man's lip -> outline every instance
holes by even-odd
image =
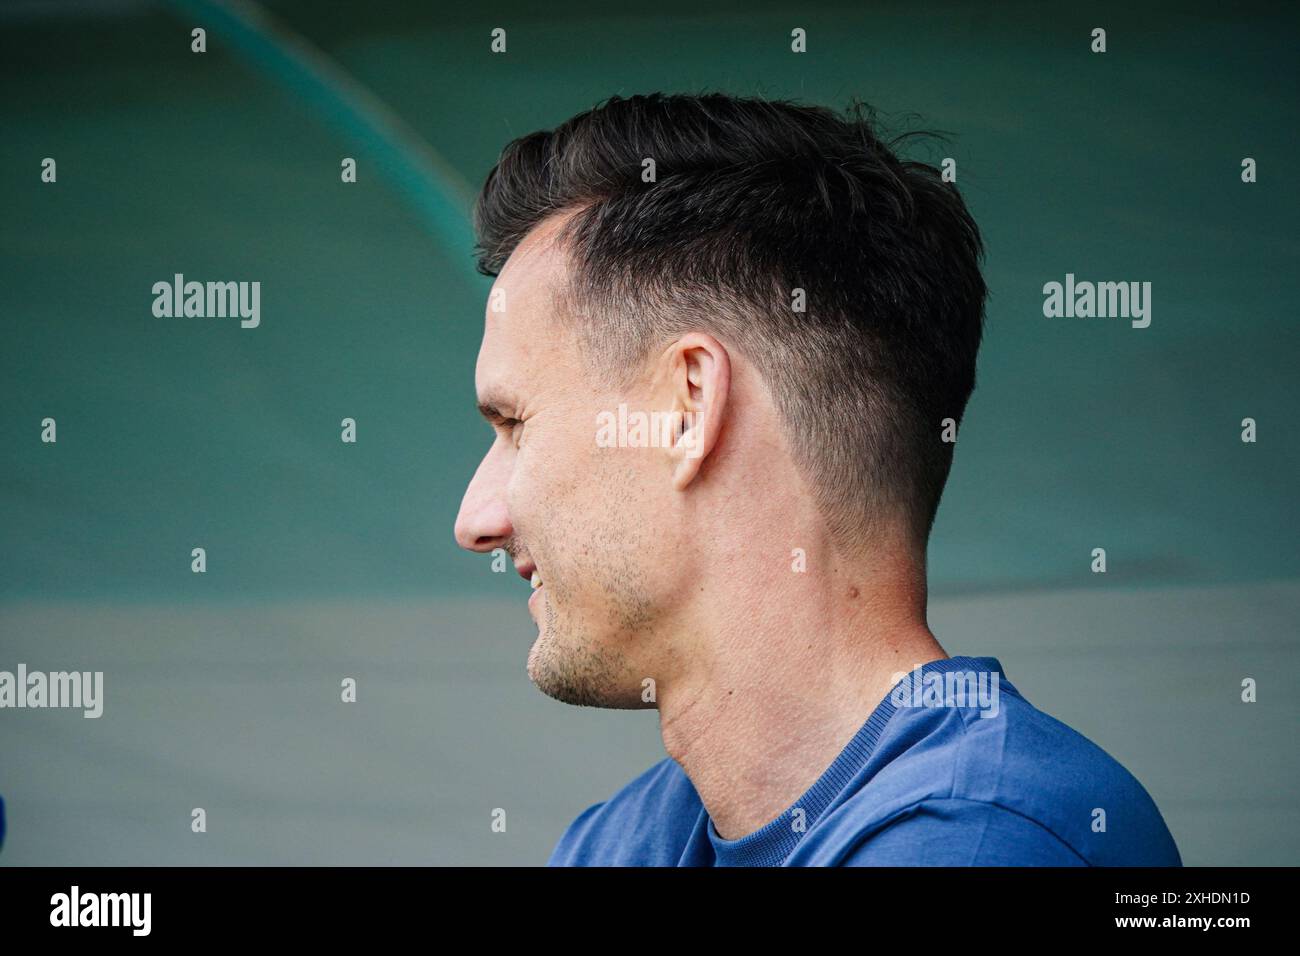
[[[516,566],[518,574],[526,580],[531,582],[532,575],[536,568],[535,564],[530,562],[525,564]]]

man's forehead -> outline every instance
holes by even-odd
[[[499,284],[515,285],[551,280],[557,273],[562,274],[566,265],[567,258],[561,242],[561,232],[573,216],[573,211],[549,216],[527,233],[513,251],[502,268],[494,287]]]
[[[565,276],[567,258],[556,240],[556,227],[551,218],[526,235],[508,259],[492,286],[485,307],[485,329],[489,334],[495,331],[510,333],[522,322],[536,323],[547,318],[554,300],[554,292]]]
[[[566,256],[556,237],[567,216],[552,216],[527,234],[508,259],[490,290],[485,309],[484,334],[476,371],[476,383],[480,405],[516,405],[525,377],[536,375],[548,364],[547,349],[556,347],[553,320],[555,290],[566,274]]]
[[[476,365],[475,381],[476,401],[481,411],[492,410],[507,418],[523,405],[522,392],[528,385],[525,379],[529,373],[528,363],[513,362],[503,348],[493,348],[486,335]]]

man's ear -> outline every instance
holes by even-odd
[[[676,341],[664,356],[668,360],[675,441],[671,450],[674,460],[673,485],[675,490],[683,490],[697,477],[704,461],[716,445],[726,413],[730,389],[730,359],[727,350],[714,338],[704,333],[691,332]]]

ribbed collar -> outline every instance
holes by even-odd
[[[789,808],[759,830],[731,842],[720,837],[710,817],[707,824],[707,834],[712,844],[718,866],[777,866],[786,858],[833,800],[868,761],[884,729],[898,708],[893,702],[894,689],[905,684],[909,694],[916,671],[909,671],[886,695],[867,720],[820,778]],[[1006,679],[999,661],[992,657],[957,656],[929,662],[920,667],[920,675],[958,670],[998,672],[1000,681]],[[796,832],[791,823],[791,812],[796,808],[804,810],[806,827],[804,832]]]

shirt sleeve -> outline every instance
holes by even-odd
[[[890,823],[861,840],[842,860],[843,866],[1041,866],[1056,867],[1089,865],[1085,859],[1040,823],[995,804],[961,799],[933,799],[919,802],[896,816]]]

